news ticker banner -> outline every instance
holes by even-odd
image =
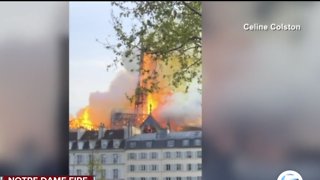
[[[0,180],[95,180],[95,177],[93,176],[0,176]]]

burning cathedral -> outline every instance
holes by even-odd
[[[202,111],[197,109],[201,108],[201,102],[195,103],[184,103],[178,99],[176,104],[172,105],[170,101],[175,98],[186,99],[186,93],[182,97],[175,94],[173,89],[168,85],[167,80],[163,78],[161,73],[163,66],[152,57],[152,55],[141,53],[139,67],[136,84],[132,96],[126,98],[127,104],[130,100],[130,105],[127,105],[126,108],[118,109],[111,109],[110,112],[109,118],[106,119],[106,114],[104,110],[102,110],[102,115],[95,117],[95,115],[100,113],[94,112],[96,106],[92,107],[89,106],[83,109],[78,117],[70,119],[70,129],[84,128],[90,130],[97,130],[100,123],[103,122],[109,129],[118,129],[127,128],[130,134],[132,135],[143,132],[174,131],[182,131],[187,128],[193,126],[193,129],[200,129],[201,123],[201,114],[196,116],[191,116],[187,115],[192,111],[185,111],[183,105],[195,104],[198,112]],[[155,83],[162,87],[155,90],[151,90],[154,86]],[[173,111],[177,106],[181,108],[175,112]],[[181,114],[171,116],[178,111]],[[100,109],[106,109],[104,107],[100,107]]]
[[[142,71],[147,69],[152,71],[157,68],[156,62],[148,55],[143,55],[141,61],[140,66],[139,76],[134,97],[134,103],[133,111],[127,112],[112,110],[110,120],[107,126],[102,122],[97,128],[90,119],[90,114],[89,109],[84,109],[80,117],[70,121],[69,144],[69,175],[93,175],[97,178],[103,180],[164,180],[176,179],[179,180],[202,180],[202,130],[182,131],[173,127],[175,121],[170,121],[170,119],[162,120],[157,119],[159,116],[158,108],[166,97],[172,93],[169,89],[161,89],[159,93],[150,93],[141,89],[148,89],[151,84],[144,80],[150,76]]]
[[[154,94],[146,92],[146,89],[150,89],[152,85],[150,81],[146,81],[150,76],[150,74],[155,74],[157,66],[156,61],[149,55],[145,55],[141,54],[140,67],[137,85],[134,97],[134,109],[133,113],[113,112],[111,119],[111,129],[116,129],[127,128],[128,132],[130,136],[143,133],[160,133],[164,131],[170,132],[171,128],[169,120],[163,128],[152,114],[153,112],[153,106],[157,106],[157,98],[155,98]],[[145,71],[152,72],[150,73],[145,73]]]

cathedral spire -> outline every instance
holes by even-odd
[[[153,113],[152,112],[152,104],[150,104],[149,107],[149,114]]]

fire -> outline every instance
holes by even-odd
[[[156,99],[152,97],[152,94],[149,94],[147,98],[147,103],[149,106],[148,114],[151,114],[154,108],[155,109],[156,109],[158,104]]]
[[[136,91],[132,88],[132,94],[135,95],[135,101],[126,102],[116,99],[112,106],[109,104],[104,102],[105,100],[99,100],[99,103],[91,104],[85,107],[78,113],[76,117],[70,117],[70,129],[76,129],[82,127],[89,130],[96,130],[99,124],[102,122],[108,125],[112,128],[111,116],[106,115],[112,112],[113,109],[122,108],[127,110],[131,113],[136,113],[136,118],[133,126],[139,127],[150,113],[164,129],[170,126],[170,129],[174,131],[182,131],[187,127],[198,127],[201,123],[201,118],[197,119],[193,117],[189,118],[173,116],[171,117],[167,116],[163,113],[166,108],[171,107],[171,103],[173,95],[178,92],[185,92],[185,88],[187,85],[181,85],[181,87],[173,87],[169,81],[173,76],[173,72],[177,71],[181,68],[176,57],[172,57],[172,60],[167,63],[159,61],[149,54],[144,54],[142,63],[140,63],[141,69],[139,73],[139,77]],[[159,89],[149,91],[155,83],[158,84]],[[115,82],[119,84],[124,82]],[[148,91],[139,91],[142,89]],[[172,107],[173,111],[176,108]],[[121,127],[123,127],[121,123]]]
[[[178,70],[176,69],[180,67],[176,64],[177,60],[173,60],[170,64],[166,64],[161,61],[156,61],[151,55],[145,54],[143,59],[144,59],[143,65],[142,69],[149,71],[149,75],[143,74],[140,78],[140,82],[147,78],[151,74],[155,71],[157,72],[157,77],[156,81],[158,81],[160,89],[158,89],[155,91],[151,92],[146,95],[146,99],[143,106],[144,108],[143,112],[145,113],[152,114],[153,116],[163,128],[169,128],[174,131],[181,131],[186,128],[187,124],[181,121],[181,119],[176,119],[172,118],[164,117],[162,113],[163,108],[169,105],[170,97],[176,92],[180,92],[184,91],[184,86],[181,87],[181,89],[177,88],[173,88],[170,84],[168,79],[163,77],[170,75],[172,76],[172,72]],[[145,83],[141,83],[139,84],[146,88],[150,88],[152,84],[152,80]],[[141,123],[144,121],[138,121]],[[194,121],[193,119],[189,121]]]
[[[155,72],[157,67],[156,61],[153,59],[151,55],[145,54],[143,58],[143,62],[141,63],[142,69],[143,72],[140,75],[140,86],[147,89],[151,88],[152,84],[151,75],[152,77],[153,72]],[[149,93],[145,95],[145,101],[144,101],[142,113],[146,114],[150,114],[154,108],[155,109],[156,109],[158,104],[152,93]]]
[[[149,54],[145,54],[143,58],[142,67],[142,71],[144,72],[140,74],[140,86],[147,89],[151,89],[153,83],[156,81],[158,82],[161,89],[159,89],[156,91],[150,92],[145,95],[145,99],[143,107],[143,113],[145,114],[149,114],[157,110],[157,108],[163,104],[165,99],[169,94],[171,92],[171,88],[167,85],[167,81],[163,78],[161,77],[163,76],[161,72],[162,72],[159,68],[158,64],[159,62],[152,57],[153,56]],[[153,79],[154,76],[156,76],[156,79]]]
[[[79,114],[78,117],[74,118],[71,118],[69,122],[70,129],[74,129],[81,128],[81,127],[89,130],[93,130],[96,129],[93,122],[92,121],[90,117],[90,111],[89,107],[85,107]]]

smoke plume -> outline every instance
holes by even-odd
[[[169,120],[173,130],[182,130],[184,126],[200,127],[201,123],[201,95],[196,88],[200,85],[199,84],[192,82],[189,89],[188,93],[186,93],[181,90],[176,90],[169,85],[168,79],[162,78],[164,72],[166,73],[177,69],[164,68],[161,65],[162,69],[157,71],[159,72],[160,90],[147,94],[146,101],[144,107],[146,108],[143,113],[152,113],[153,116],[164,128]],[[138,70],[140,65],[131,59],[137,59],[138,51],[137,49],[135,54],[130,57],[122,57],[123,67],[112,81],[108,90],[104,92],[94,92],[90,94],[89,101],[89,105],[78,112],[77,119],[83,122],[86,122],[82,119],[87,119],[82,115],[87,111],[89,115],[89,119],[94,123],[87,122],[85,127],[91,127],[92,123],[96,128],[102,121],[107,127],[111,127],[111,114],[114,110],[122,112],[133,112],[134,108],[133,104],[127,98],[133,96],[139,81],[141,82],[146,75],[139,76]],[[144,68],[155,68],[158,66],[155,65],[151,56],[145,55],[144,61]],[[79,125],[70,125],[74,127]]]

